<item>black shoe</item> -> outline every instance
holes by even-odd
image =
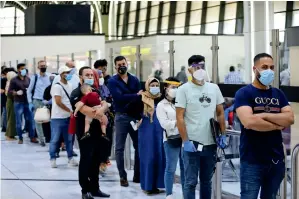
[[[92,195],[90,194],[92,193],[85,193],[87,194],[82,194],[82,199],[94,199]]]
[[[99,192],[93,193],[92,192],[92,196],[96,197],[109,198],[110,196],[110,195],[103,192],[99,190],[97,191]]]
[[[140,178],[134,177],[133,178],[133,182],[136,183],[140,183]]]
[[[73,156],[76,157],[78,156],[73,150]]]
[[[129,185],[128,181],[126,180],[128,179],[121,178],[120,181],[120,185],[124,187],[128,187]]]
[[[40,145],[43,147],[47,146],[46,145],[44,141],[41,141]]]
[[[56,153],[56,158],[59,158],[60,157],[59,153]]]

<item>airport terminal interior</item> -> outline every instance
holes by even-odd
[[[148,198],[163,199],[194,199],[189,189],[195,188],[195,198],[211,199],[241,199],[242,162],[240,150],[244,145],[247,127],[243,129],[243,119],[238,118],[234,105],[239,105],[236,92],[255,81],[272,89],[279,89],[286,98],[294,119],[293,123],[280,129],[282,160],[285,166],[281,182],[271,199],[299,199],[299,110],[299,55],[299,1],[0,1],[1,55],[1,199],[92,199],[109,194],[111,199],[144,199]],[[197,108],[194,102],[192,110],[177,105],[178,93],[196,80],[196,67],[205,74],[201,81],[217,84],[223,99],[223,124],[219,121],[218,106],[211,113],[225,130],[213,143],[216,158],[209,185],[201,181],[204,172],[196,172],[196,186],[190,185],[189,170],[192,166],[190,158],[187,167],[187,141],[180,137],[178,156],[170,155],[170,138],[165,127],[158,114],[159,104],[166,100],[173,108],[174,124],[173,131],[182,136],[183,128],[179,128],[179,110],[194,112]],[[264,57],[272,58],[272,80],[267,86],[261,80],[262,73],[255,68],[257,62]],[[128,109],[124,102],[139,96],[143,106],[142,117],[133,121],[128,120],[130,113],[122,111]],[[91,109],[84,109],[88,103],[85,91],[80,85],[90,85],[91,93],[97,93],[98,106],[91,114],[95,119],[83,116]],[[99,177],[99,191],[89,187],[93,182],[93,165],[97,166],[96,173]],[[215,101],[204,94],[199,100],[208,106]],[[168,86],[178,87],[171,103]],[[263,192],[263,185],[257,196],[244,194],[244,199],[257,199]],[[84,79],[84,68],[90,69],[93,79]],[[194,54],[205,57],[199,61],[188,63]],[[72,115],[79,102],[84,103],[77,116]],[[260,137],[251,145],[249,151],[258,146]],[[156,94],[152,94],[153,83],[160,88]],[[93,132],[95,121],[99,124],[97,131],[99,138]],[[174,162],[172,177],[169,173],[170,162]],[[188,134],[187,112],[183,112]],[[218,140],[224,135],[225,148]],[[208,188],[204,186],[211,186],[211,196],[206,195]],[[97,115],[107,105],[108,112]],[[70,87],[58,86],[64,80]],[[265,105],[265,113],[273,101]],[[266,140],[265,151],[271,145]],[[137,111],[138,105],[129,108]],[[138,84],[130,86],[137,78]],[[120,80],[128,73],[127,80]],[[198,145],[197,153],[203,153]],[[62,126],[61,120],[69,122]],[[127,137],[119,136],[125,131]],[[39,117],[50,117],[38,121]],[[209,131],[214,132],[208,122]],[[206,145],[196,141],[205,149]],[[205,120],[198,116],[197,121]],[[255,55],[261,55],[257,61]],[[86,131],[87,122],[90,129]],[[121,85],[114,83],[120,81]]]

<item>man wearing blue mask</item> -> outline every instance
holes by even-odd
[[[65,65],[66,67],[70,68],[71,79],[67,82],[72,85],[72,91],[77,88],[80,82],[79,76],[77,74],[76,68],[74,62],[72,61],[67,61]],[[54,85],[58,82],[60,82],[61,77],[59,76],[61,75],[57,75],[54,79],[53,83],[52,84],[52,89]],[[73,150],[73,156],[77,156],[77,155]],[[75,140],[75,135],[73,138],[73,145]],[[61,140],[63,140],[62,137]]]
[[[23,140],[22,133],[23,135],[22,126],[22,115],[24,114],[25,121],[27,122],[29,130],[29,135],[31,142],[35,143],[39,143],[38,142],[35,137],[35,134],[33,125],[32,120],[33,120],[31,111],[29,107],[27,96],[27,92],[26,92],[28,88],[30,83],[30,79],[27,75],[26,65],[23,63],[21,63],[17,65],[18,76],[17,76],[11,80],[9,89],[8,93],[13,95],[14,99],[14,107],[16,122],[16,127],[17,133],[19,137],[19,144],[23,144]]]
[[[224,100],[218,85],[208,82],[209,78],[205,64],[205,58],[200,55],[193,55],[188,59],[189,72],[192,76],[192,81],[186,83],[178,88],[175,101],[177,121],[177,126],[183,141],[184,146],[183,159],[185,170],[184,198],[189,199],[195,199],[195,191],[198,181],[198,174],[200,174],[200,198],[211,199],[212,182],[211,181],[214,173],[216,162],[216,156],[217,146],[213,138],[210,123],[210,119],[215,117],[216,112],[218,122],[220,123],[220,129],[223,135],[217,139],[217,143],[220,148],[225,148],[226,144],[224,112],[223,106]]]
[[[58,72],[60,77],[60,82],[54,83],[56,84],[52,86],[51,93],[53,100],[52,100],[51,123],[51,134],[50,149],[49,149],[51,165],[52,168],[57,168],[56,161],[56,154],[59,143],[59,139],[61,134],[63,135],[65,146],[66,144],[66,149],[68,157],[68,166],[78,166],[78,164],[73,157],[73,145],[72,143],[73,135],[69,134],[68,129],[70,118],[73,111],[70,100],[70,95],[72,91],[72,85],[68,83],[72,78],[72,76],[70,73],[71,69],[65,66],[59,68]]]
[[[260,198],[275,198],[281,183],[285,175],[285,168],[283,144],[281,130],[288,127],[294,123],[294,114],[290,106],[286,97],[282,91],[276,88],[271,87],[274,77],[274,67],[273,58],[268,54],[262,53],[255,56],[253,69],[255,74],[255,78],[253,83],[242,88],[236,93],[234,106],[241,123],[240,158],[240,173],[241,195],[241,199],[257,199],[260,190]]]
[[[141,96],[142,90],[138,78],[127,72],[128,68],[128,65],[125,57],[121,56],[117,56],[114,60],[115,68],[117,74],[110,78],[108,82],[108,87],[112,95],[114,101],[113,103],[115,110],[116,114],[115,121],[116,134],[115,141],[116,145],[115,148],[115,152],[116,160],[120,178],[120,185],[124,187],[128,187],[129,185],[127,178],[127,174],[124,167],[124,152],[125,144],[128,133],[129,133],[132,139],[135,152],[135,158],[134,173],[133,182],[138,183],[140,182],[140,165],[138,151],[138,131],[133,129],[133,126],[129,123],[134,122],[141,116],[142,112],[138,111],[138,105],[141,100]]]

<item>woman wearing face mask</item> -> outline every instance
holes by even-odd
[[[160,83],[156,78],[151,78],[147,80],[145,85],[146,91],[142,93],[142,101],[144,105],[144,109],[143,114],[142,121],[138,131],[139,150],[140,162],[140,182],[142,190],[149,195],[162,193],[158,188],[164,188],[164,178],[165,160],[163,146],[163,130],[157,118],[155,108],[156,110],[156,105],[161,96],[160,91]]]
[[[176,170],[178,159],[180,163],[180,173],[182,190],[184,186],[184,167],[182,158],[181,153],[182,146],[182,142],[176,123],[176,111],[174,106],[177,88],[180,84],[180,81],[173,77],[168,77],[164,83],[164,87],[163,98],[164,98],[157,106],[157,117],[161,125],[164,130],[163,135],[163,140],[164,148],[166,159],[166,165],[164,177],[164,181],[166,189],[166,199],[173,199],[172,190],[173,189],[174,175]]]

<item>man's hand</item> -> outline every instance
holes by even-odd
[[[143,91],[144,90],[140,90],[137,94],[137,95],[141,95]]]
[[[267,119],[267,113],[261,113],[257,114],[253,114],[259,117],[264,120],[272,123],[272,122],[267,120],[266,117]],[[286,127],[281,126],[277,124],[273,123],[275,126],[277,131],[278,130],[282,130]]]

